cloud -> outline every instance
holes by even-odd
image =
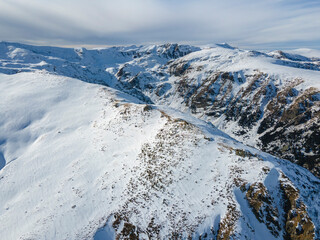
[[[101,44],[105,45],[120,44],[135,44],[155,42],[186,42],[194,44],[204,44],[220,42],[229,42],[236,45],[249,47],[253,46],[266,47],[270,46],[289,47],[307,47],[311,45],[320,47],[320,2],[313,0],[306,1],[290,0],[262,0],[258,1],[250,0],[230,0],[226,1],[208,0],[121,0],[114,1],[106,0],[70,0],[66,1],[58,0],[0,0],[0,40],[56,45],[70,44]]]

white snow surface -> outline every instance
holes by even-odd
[[[287,50],[286,52],[296,54],[298,54],[309,58],[320,59],[320,50],[318,49],[301,48],[297,49],[291,50]]]

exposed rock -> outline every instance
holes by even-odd
[[[246,197],[251,208],[254,214],[259,221],[264,223],[274,236],[278,238],[281,228],[278,209],[276,208],[272,198],[263,184],[261,182],[250,185],[246,193]]]
[[[280,182],[280,187],[283,193],[284,204],[285,218],[285,230],[284,239],[301,240],[308,240],[314,239],[315,233],[315,227],[308,214],[305,204],[299,198],[299,192],[292,184],[288,178],[281,176],[284,178]]]

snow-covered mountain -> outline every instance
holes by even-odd
[[[79,79],[88,82],[102,84],[124,91],[147,103],[163,104],[192,114],[206,121],[210,121],[218,127],[240,141],[296,163],[310,170],[315,176],[320,176],[320,124],[319,119],[320,105],[320,59],[317,51],[297,50],[302,53],[306,52],[306,56],[299,55],[293,51],[289,53],[278,51],[267,53],[241,50],[225,44],[220,44],[215,47],[202,49],[190,46],[173,44],[145,46],[118,47],[96,50],[55,48],[51,47],[38,47],[4,42],[0,44],[1,72],[8,74],[12,74],[23,71],[43,71]]]
[[[210,48],[202,48],[173,44],[146,46],[116,47],[96,50],[41,47],[2,42],[0,46],[0,206],[0,239],[200,239],[320,239],[320,182],[319,177],[320,73],[319,58],[278,51],[267,53],[241,50],[225,44]],[[272,155],[289,159],[303,167]]]

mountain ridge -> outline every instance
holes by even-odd
[[[186,45],[170,44],[141,46],[113,47],[96,50],[37,47],[26,45],[7,43],[2,43],[0,72],[8,74],[24,71],[46,71],[55,74],[77,78],[86,82],[101,84],[115,88],[128,93],[147,103],[152,103],[170,105],[178,110],[191,112],[213,123],[219,128],[241,141],[300,164],[319,176],[320,172],[319,127],[319,100],[320,88],[319,77],[320,63],[319,59],[294,55],[280,51],[265,53],[243,50],[223,44],[212,48],[199,48]],[[293,128],[292,132],[285,132],[289,128]],[[309,130],[314,133],[305,136]],[[301,126],[306,126],[306,130],[301,130]],[[279,127],[284,129],[278,134]],[[290,122],[288,117],[296,119]],[[299,145],[293,139],[299,139]],[[245,101],[240,100],[245,97]]]
[[[3,224],[1,235],[8,239],[45,239],[49,238],[70,239],[188,239],[317,239],[320,235],[319,208],[320,180],[304,168],[244,144],[237,134],[231,134],[238,122],[226,120],[223,109],[232,96],[243,95],[243,100],[260,99],[263,94],[255,95],[270,83],[279,83],[276,95],[286,90],[281,88],[291,82],[290,74],[296,76],[297,72],[308,78],[286,91],[293,92],[291,98],[301,98],[309,87],[317,88],[318,70],[299,70],[296,65],[275,69],[281,77],[276,79],[270,74],[261,73],[277,60],[263,53],[257,61],[255,53],[237,49],[221,48],[199,49],[174,45],[164,45],[159,47],[138,47],[136,51],[126,48],[123,53],[111,48],[101,53],[75,49],[65,58],[44,55],[21,49],[0,48],[0,88],[4,90],[0,107],[0,152],[3,156],[4,164],[0,171],[1,199],[0,219]],[[317,112],[318,95],[312,91],[310,99],[314,102],[309,110]],[[214,111],[224,117],[215,119],[206,113]],[[248,136],[256,134],[249,128],[243,128]],[[297,69],[284,78],[287,68]],[[265,69],[249,69],[257,63]],[[218,124],[228,121],[225,128]],[[197,108],[190,108],[189,103],[195,104]],[[274,98],[270,97],[270,101],[263,106],[270,104]],[[117,59],[118,63],[107,61]]]

